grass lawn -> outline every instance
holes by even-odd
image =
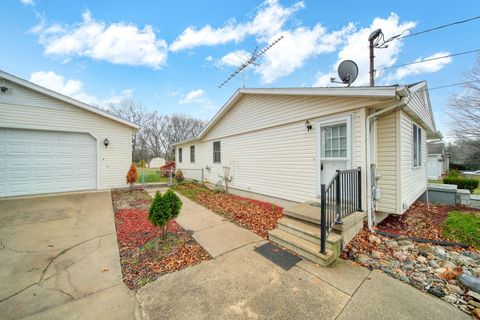
[[[480,218],[472,214],[464,213],[457,211],[450,211],[447,218],[444,222],[444,227],[443,231],[445,236],[450,239],[474,246],[478,249],[480,249]]]
[[[159,170],[158,168],[137,168],[138,174],[137,183],[142,183],[142,171],[145,175],[145,182],[148,183],[163,182],[167,182],[169,178],[159,176],[158,174]]]

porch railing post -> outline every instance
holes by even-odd
[[[359,167],[358,170],[358,177],[357,181],[358,185],[357,187],[358,197],[358,211],[362,211],[362,181],[361,177],[362,177],[361,171],[361,167]]]
[[[321,201],[320,205],[321,209],[320,225],[321,237],[320,250],[322,254],[326,254],[326,239],[327,235],[326,234],[327,232],[326,227],[327,229],[326,216],[326,188],[325,184],[321,184]]]
[[[340,170],[337,170],[336,173],[336,178],[335,188],[336,186],[335,195],[335,222],[339,222],[340,221],[341,207],[341,187],[340,183],[341,181],[341,177]]]

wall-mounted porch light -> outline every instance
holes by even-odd
[[[311,129],[312,130],[313,127],[309,120],[308,119],[305,123],[305,128],[306,126],[308,133]]]
[[[108,148],[109,143],[109,139],[107,138],[105,138],[103,142],[106,148],[107,146]]]

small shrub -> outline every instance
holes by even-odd
[[[130,190],[133,191],[134,184],[136,181],[138,177],[138,173],[136,168],[134,164],[131,164],[131,165],[126,177],[127,183],[130,184]]]
[[[443,183],[446,184],[450,184],[457,185],[458,190],[459,189],[466,189],[473,193],[476,188],[477,188],[479,184],[479,180],[460,177],[447,177],[443,178]]]
[[[184,177],[183,173],[181,169],[178,169],[175,174],[175,180],[176,178],[177,182],[181,182],[185,180]]]
[[[145,168],[147,163],[145,160],[142,160],[138,161],[138,167]]]
[[[160,227],[162,231],[162,236],[165,240],[167,233],[167,226],[169,221],[174,218],[178,216],[182,205],[180,198],[176,195],[172,189],[170,189],[162,196],[160,192],[161,191],[157,191],[149,209],[148,219],[155,227]]]
[[[453,169],[454,170],[450,170],[447,176],[450,177],[451,177],[455,178],[460,176],[457,171]]]

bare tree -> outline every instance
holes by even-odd
[[[193,138],[200,134],[206,123],[202,120],[197,119],[183,114],[173,114],[169,116],[163,116],[155,111],[149,112],[140,104],[131,99],[124,99],[119,104],[111,105],[108,111],[113,114],[141,126],[140,130],[132,137],[132,157],[135,162],[142,160],[148,161],[154,157],[163,157],[167,159],[174,159],[174,150],[172,144],[185,140]]]
[[[143,127],[146,121],[147,121],[148,113],[143,105],[133,100],[128,98],[129,99],[124,99],[117,104],[113,104],[109,106],[109,112],[119,117],[139,125],[141,126],[140,130],[132,137],[132,153],[133,161],[138,161],[143,159],[147,160],[148,156],[148,152],[146,144],[146,138]]]
[[[165,137],[167,144],[166,154],[167,158],[172,159],[174,154],[174,148],[171,146],[174,144],[185,140],[194,138],[199,135],[205,126],[206,125],[205,121],[181,114],[173,114],[168,117],[168,125]]]
[[[478,56],[476,63],[473,69],[466,73],[464,77],[466,82],[463,86],[465,90],[462,94],[455,95],[450,98],[450,109],[448,113],[452,120],[452,131],[458,140],[464,141],[478,150],[480,150],[480,56]]]

